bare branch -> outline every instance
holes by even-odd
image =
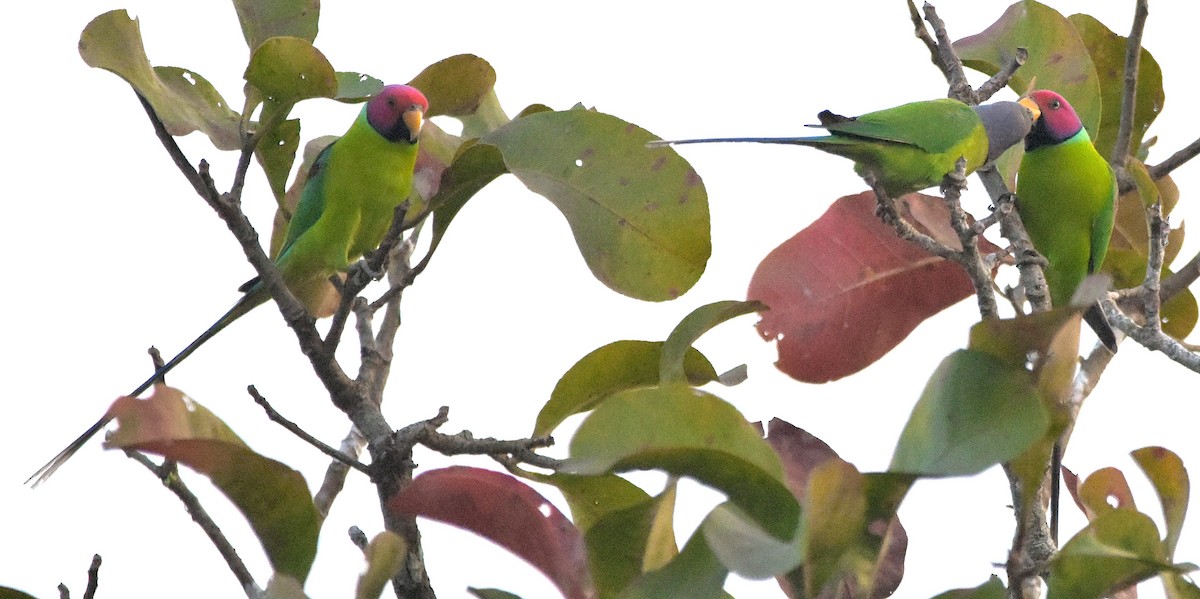
[[[926,47],[930,54],[930,61],[941,69],[945,77],[949,79],[950,75],[945,68],[939,59],[938,45],[929,32],[924,22],[913,1],[909,0],[908,5],[910,16],[914,29],[914,34]]]
[[[950,87],[948,96],[972,105],[979,104],[974,91],[967,80],[961,60],[954,51],[952,41],[947,32],[945,24],[938,15],[934,6],[927,2],[923,6],[925,19],[933,28],[937,43],[938,61]]]
[[[127,455],[147,468],[162,482],[165,487],[177,496],[188,513],[214,545],[250,599],[256,599],[263,594],[233,546],[205,510],[199,500],[182,481],[174,464],[170,463],[160,466],[139,452],[128,450]]]
[[[1043,269],[1046,264],[1045,259],[1036,251],[1022,223],[1018,210],[1014,210],[1014,196],[1007,188],[999,173],[991,167],[976,171],[984,184],[996,208],[994,214],[998,215],[1001,234],[1013,244],[1013,252],[1016,264],[1019,270],[1021,284],[1034,312],[1042,312],[1051,308]]]
[[[177,167],[193,187],[197,194],[209,200],[210,189],[205,183],[196,169],[187,158],[172,136],[166,129],[165,125],[157,114],[153,107],[145,97],[135,91],[136,96],[146,112],[150,120],[156,135]]]
[[[323,518],[327,516],[334,502],[344,487],[345,481],[351,469],[342,461],[335,459],[330,462],[320,487],[314,495],[313,500],[316,508]],[[347,456],[357,458],[366,444],[366,440],[352,426],[350,431],[343,439],[338,451]]]
[[[84,599],[93,599],[98,589],[99,579],[99,571],[102,561],[100,554],[94,554],[88,570],[88,582],[84,594]]]
[[[1167,175],[1193,158],[1200,154],[1200,139],[1197,139],[1162,162],[1150,168],[1149,172],[1152,178],[1156,180],[1161,178]]]
[[[992,279],[979,251],[977,235],[960,203],[961,195],[966,186],[966,159],[958,158],[955,173],[947,174],[941,187],[944,202],[950,214],[950,223],[958,236],[962,249],[958,254],[958,261],[967,273],[973,284],[981,317],[985,319],[997,317],[999,312],[992,286]]]
[[[354,458],[345,454],[317,439],[274,409],[265,397],[261,395],[254,385],[249,385],[247,390],[257,404],[262,407],[270,420],[279,424],[284,428],[331,458],[359,471],[369,475],[369,468]]]
[[[1011,78],[1019,68],[1025,63],[1028,58],[1028,50],[1023,47],[1018,47],[1015,52],[1013,59],[999,71],[980,86],[975,92],[975,100],[980,103],[985,102],[989,99],[996,93],[1008,85]]]
[[[361,550],[365,551],[369,543],[367,536],[358,526],[351,526],[348,530],[348,535],[352,543]]]
[[[1200,277],[1200,252],[1189,261],[1189,262],[1162,281],[1160,298],[1165,302],[1188,287]]]
[[[895,200],[888,196],[885,190],[869,177],[865,179],[873,189],[877,200],[876,215],[884,224],[893,228],[899,238],[913,243],[922,249],[936,256],[949,260],[959,261],[959,253],[954,249],[919,231],[901,215]]]
[[[1127,163],[1131,148],[1133,123],[1136,106],[1136,98],[1139,64],[1142,47],[1141,42],[1148,11],[1148,0],[1137,0],[1131,32],[1128,38],[1125,61],[1122,98],[1118,133],[1110,161],[1114,166],[1123,170]]]
[[[1190,351],[1184,346],[1161,331],[1139,326],[1110,302],[1102,302],[1106,317],[1114,327],[1148,349],[1159,351],[1174,361],[1193,371],[1200,373],[1200,355]]]
[[[1161,304],[1161,274],[1165,257],[1165,250],[1168,239],[1169,226],[1163,218],[1161,201],[1156,201],[1146,209],[1150,233],[1148,241],[1148,254],[1145,278],[1141,287],[1142,291],[1141,295],[1143,310],[1145,317],[1145,326],[1156,332],[1161,332],[1161,322],[1160,318]]]

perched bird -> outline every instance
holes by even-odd
[[[379,245],[390,226],[396,209],[410,196],[418,141],[429,102],[419,90],[405,85],[389,85],[370,99],[345,134],[319,154],[308,174],[297,208],[289,223],[286,238],[274,261],[290,291],[317,317],[330,315],[327,290],[329,276],[347,269],[350,264]],[[128,395],[136,397],[228,325],[271,298],[267,288],[256,278],[238,289],[245,293],[233,307],[170,361]],[[35,485],[45,480],[112,419],[106,414],[31,477]]]
[[[863,177],[872,176],[890,196],[896,197],[939,184],[947,174],[954,172],[959,158],[965,158],[967,174],[994,160],[1007,149],[1025,138],[1036,118],[1031,105],[1014,102],[999,102],[972,107],[953,99],[938,99],[911,103],[854,117],[844,117],[825,110],[818,115],[819,125],[808,125],[829,130],[826,136],[784,138],[713,138],[650,142],[654,146],[697,143],[738,142],[803,145],[854,160],[856,172]]]
[[[1097,271],[1104,261],[1114,224],[1114,208],[1118,189],[1113,169],[1094,147],[1076,112],[1062,96],[1050,90],[1037,90],[1026,99],[1037,105],[1040,115],[1026,139],[1024,157],[1019,168],[1016,186],[1018,212],[1034,246],[1046,259],[1045,275],[1052,305],[1066,307],[1077,287],[1086,276]],[[1116,337],[1097,303],[1085,311],[1084,318],[1110,350],[1116,351]]]

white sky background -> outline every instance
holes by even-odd
[[[0,472],[0,583],[50,598],[60,580],[82,595],[91,554],[102,554],[101,597],[240,597],[236,581],[175,499],[143,468],[93,441],[48,484],[32,492],[21,482],[151,371],[145,348],[154,343],[169,355],[190,341],[237,298],[235,288],[253,274],[222,222],[197,198],[163,152],[128,86],[114,75],[87,67],[76,53],[77,36],[92,16],[123,6],[139,17],[151,62],[190,68],[208,78],[232,105],[239,105],[246,50],[230,3],[86,2],[13,4],[0,22],[0,59],[7,74],[0,128],[7,137],[4,254],[22,260],[9,279],[2,310],[8,315]],[[316,43],[336,67],[402,83],[436,60],[468,51],[488,59],[498,72],[497,94],[510,115],[536,101],[563,110],[579,101],[668,137],[799,134],[822,108],[849,115],[946,94],[944,81],[911,31],[903,1],[843,0],[835,3],[745,2],[712,6],[616,1],[590,11],[563,3],[460,3],[326,2]],[[552,206],[508,176],[493,183],[461,212],[432,265],[409,294],[384,412],[397,427],[451,408],[447,431],[508,438],[524,437],[559,376],[586,352],[616,339],[661,340],[688,311],[711,301],[742,298],[757,261],[823,212],[835,197],[864,189],[847,161],[803,148],[738,145],[681,148],[708,185],[714,252],[701,283],[678,301],[651,305],[614,294],[590,276],[564,221]],[[965,345],[967,329],[979,316],[968,300],[927,322],[896,350],[863,373],[821,387],[796,383],[774,370],[774,347],[759,340],[749,316],[724,325],[698,343],[720,371],[747,362],[751,379],[735,389],[713,389],[753,420],[780,417],[817,435],[864,471],[882,470],[923,384],[943,356]],[[168,378],[225,419],[257,450],[299,468],[315,489],[328,460],[267,420],[243,390],[253,383],[285,414],[325,441],[341,439],[349,425],[324,395],[274,308],[267,306],[226,330]],[[1127,452],[1154,443],[1173,449],[1194,469],[1200,463],[1194,374],[1127,341],[1083,411],[1066,464],[1082,474],[1110,464],[1126,470],[1141,509],[1161,522],[1156,499]],[[1006,481],[997,467],[977,477],[917,483],[900,512],[910,537],[906,577],[897,597],[927,597],[946,589],[981,584],[1005,558],[1013,527]],[[1166,106],[1150,133],[1160,138],[1152,164],[1200,135],[1195,103],[1194,9],[1187,3],[1154,2],[1144,40],[1166,73]],[[554,588],[535,570],[474,535],[425,521],[426,557],[439,597],[464,597],[466,586],[502,588],[528,598],[555,596]],[[342,531],[354,523],[372,535],[382,527],[372,486],[355,475],[329,518],[307,589],[312,597],[349,596],[363,561]],[[242,518],[196,476],[189,479],[264,585],[270,569]],[[955,39],[978,31],[998,17],[1008,1],[942,1],[938,6]],[[359,107],[314,100],[299,106],[304,138],[344,132]],[[1128,33],[1133,2],[1053,2],[1064,15],[1087,10],[1117,32]],[[234,158],[195,134],[180,142],[193,162],[208,158],[220,189],[228,188]],[[262,176],[254,170],[245,194],[249,214],[265,237],[274,208]],[[691,485],[682,496],[680,542],[717,498]],[[1172,221],[1196,219],[1197,162],[1176,172],[1184,199]],[[732,581],[728,588],[737,597],[782,596],[773,582]],[[1194,515],[1177,551],[1180,561],[1200,561],[1200,537]],[[449,459],[419,449],[421,468],[458,464],[488,465],[487,459]],[[981,215],[987,202],[980,183],[972,177],[967,207]],[[1067,500],[1064,538],[1084,524]],[[1194,235],[1180,254],[1185,259],[1200,250]],[[355,365],[356,347],[347,339],[344,360]],[[565,454],[566,433],[551,454]],[[562,506],[554,489],[539,489]]]

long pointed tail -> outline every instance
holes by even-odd
[[[672,145],[715,143],[755,143],[797,145],[818,145],[828,142],[830,138],[826,136],[819,137],[755,137],[733,138],[705,138],[674,140],[656,140],[647,142],[647,147],[660,147]]]
[[[127,395],[136,397],[148,389],[204,344],[227,326],[259,305],[265,302],[265,294],[252,291],[241,298],[237,303],[212,325],[140,385]],[[111,421],[113,417],[107,413],[69,444],[53,458],[26,480],[26,484],[31,483],[34,488],[44,482],[85,444]]]

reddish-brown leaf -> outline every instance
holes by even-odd
[[[411,484],[389,500],[388,509],[409,516],[421,516],[463,528],[495,542],[540,570],[570,599],[595,597],[595,592],[588,569],[586,551],[581,533],[560,511],[532,488],[510,475],[474,467],[455,466],[426,472],[414,478]]]
[[[747,297],[770,305],[757,326],[763,338],[777,340],[778,368],[799,381],[818,383],[839,379],[865,368],[896,346],[922,321],[973,293],[969,278],[959,266],[932,255],[902,239],[875,217],[875,194],[868,192],[839,198],[819,219],[771,252],[756,269]],[[941,198],[913,193],[898,201],[903,215],[919,229],[944,242],[957,242],[948,226],[948,213]],[[995,251],[996,247],[986,243],[982,251]]]

